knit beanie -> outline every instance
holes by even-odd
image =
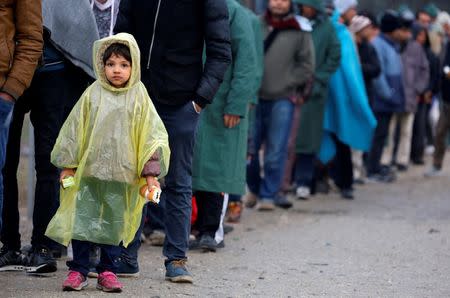
[[[348,11],[348,10],[352,8],[357,7],[358,3],[358,1],[356,0],[334,0],[334,4],[336,9],[341,15]]]
[[[370,19],[364,16],[355,16],[352,20],[349,27],[349,31],[353,33],[353,34],[357,34],[358,33],[370,25],[371,25],[371,23]]]
[[[386,11],[381,20],[381,31],[384,33],[390,33],[396,30],[401,28],[402,26],[401,20],[398,14],[394,11]]]

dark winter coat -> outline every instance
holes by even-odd
[[[193,101],[203,107],[211,102],[221,83],[226,70],[231,61],[230,37],[227,6],[224,0],[205,0],[201,1],[191,0],[154,0],[150,1],[132,0],[122,0],[116,25],[115,32],[127,32],[132,34],[136,39],[141,50],[142,81],[147,87],[152,100],[161,103],[171,105],[178,105]],[[204,66],[202,59],[205,44],[207,59]]]

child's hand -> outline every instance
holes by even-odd
[[[161,189],[160,184],[157,179],[156,177],[151,176],[147,176],[146,178],[147,182],[147,185],[150,190],[152,187],[153,186],[158,187],[156,188]]]
[[[63,169],[60,175],[60,183],[62,183],[62,180],[67,177],[70,176],[75,176],[75,174],[76,170],[74,169],[70,169],[66,168],[64,169]]]

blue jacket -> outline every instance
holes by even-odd
[[[340,66],[336,72],[331,78],[329,88],[328,100],[326,106],[324,121],[324,131],[321,149],[319,157],[321,161],[326,163],[334,157],[335,153],[335,145],[332,139],[333,134],[343,143],[354,149],[364,151],[368,151],[371,146],[374,131],[377,123],[372,111],[371,111],[363,77],[362,70],[355,44],[350,33],[345,26],[339,23],[336,15],[332,20],[341,44],[341,62]]]
[[[405,94],[403,80],[403,68],[401,56],[399,50],[399,46],[392,41],[384,34],[381,34],[373,40],[373,45],[377,53],[381,66],[381,73],[373,82],[374,93],[373,110],[376,112],[400,112],[404,111],[405,103]]]

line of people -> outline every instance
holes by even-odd
[[[229,228],[224,222],[239,223],[244,206],[264,211],[292,208],[291,194],[304,201],[319,192],[328,193],[332,179],[344,199],[354,199],[354,183],[378,182],[392,183],[398,171],[406,171],[410,163],[423,164],[427,145],[435,144],[434,163],[425,175],[440,176],[450,127],[446,111],[450,109],[450,16],[430,4],[416,14],[406,6],[384,12],[378,18],[367,12],[357,12],[357,0],[268,0],[267,12],[259,17],[236,0],[189,2],[118,0],[86,0],[69,10],[65,1],[47,0],[38,1],[13,0],[0,7],[0,12],[7,34],[0,53],[0,104],[1,119],[0,146],[2,173],[0,182],[1,234],[0,271],[25,270],[30,274],[43,274],[56,271],[63,244],[72,243],[73,259],[68,265],[70,272],[62,288],[68,290],[80,290],[87,286],[87,276],[98,276],[98,288],[107,291],[122,291],[116,276],[139,276],[138,253],[143,237],[164,248],[166,279],[175,282],[194,282],[186,266],[188,250],[214,251],[225,246],[224,235]],[[21,130],[26,112],[30,114],[35,133],[36,185],[31,248],[22,249],[19,228],[17,171],[20,155]],[[143,204],[137,186],[162,186],[161,205]],[[76,122],[86,118],[112,122],[99,130],[96,126],[81,126]],[[60,178],[76,176],[76,188],[60,191]],[[436,125],[429,117],[440,103],[442,111]],[[74,153],[79,135],[91,140]],[[147,91],[153,104],[149,106],[137,104]],[[111,211],[103,211],[110,202],[100,197],[118,198]],[[149,134],[160,134],[159,142],[142,133],[142,127]],[[129,70],[108,73],[116,64]],[[128,106],[114,105],[115,100],[127,101]],[[139,124],[150,115],[155,122]],[[124,133],[126,125],[133,126],[132,133]],[[96,109],[103,109],[106,116],[99,117]],[[165,146],[166,138],[170,148],[170,158]],[[135,110],[148,110],[144,117]],[[157,130],[159,121],[165,126]],[[131,34],[110,36],[123,32]]]

